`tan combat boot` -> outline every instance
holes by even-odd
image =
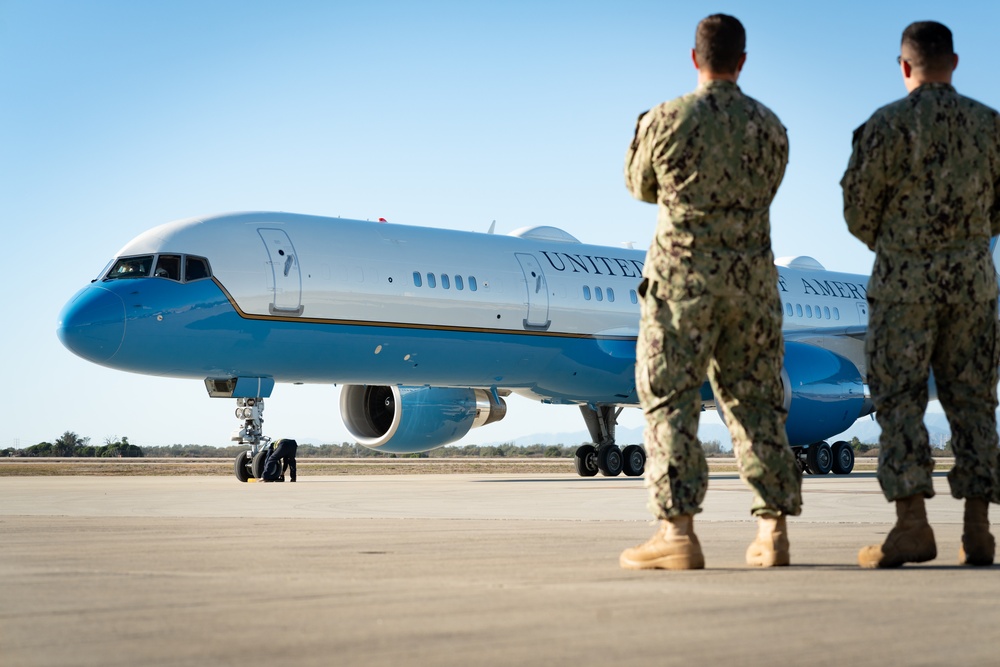
[[[959,563],[965,565],[988,566],[993,564],[995,551],[995,541],[989,530],[988,509],[989,505],[987,499],[967,498],[965,502],[964,521],[964,530],[959,555]]]
[[[704,569],[704,558],[699,541],[693,530],[693,515],[681,515],[661,522],[660,527],[651,539],[642,545],[624,550],[620,557],[620,566],[625,569],[664,569],[673,570]]]
[[[927,521],[924,497],[921,493],[896,501],[897,522],[882,545],[873,545],[862,548],[858,555],[859,565],[864,568],[884,568],[897,567],[908,562],[919,563],[934,559],[937,554],[933,531]]]
[[[787,536],[786,521],[785,516],[759,516],[758,521],[758,533],[756,539],[748,548],[746,554],[747,565],[763,567],[786,566],[790,564],[789,543]]]

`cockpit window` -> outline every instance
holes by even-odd
[[[157,260],[154,276],[176,281],[180,281],[181,256],[177,255],[160,255]]]
[[[207,259],[200,257],[187,256],[185,264],[185,281],[189,282],[210,277],[210,273]]]
[[[150,275],[153,264],[153,255],[147,256],[129,257],[121,258],[114,263],[104,279],[115,279],[142,278]]]
[[[104,280],[132,278],[156,277],[176,281],[190,282],[205,279],[211,277],[211,272],[207,258],[202,257],[168,254],[118,258],[110,265],[110,269],[104,276]]]

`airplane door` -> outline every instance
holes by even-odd
[[[527,295],[527,315],[523,322],[525,329],[546,330],[551,323],[548,316],[549,306],[549,294],[546,280],[541,267],[533,255],[525,253],[514,253],[525,276]]]
[[[856,302],[859,315],[859,320],[860,324],[867,324],[868,320],[868,310],[867,303],[862,301]]]
[[[258,232],[262,239],[268,255],[267,269],[268,287],[272,292],[272,302],[269,307],[271,314],[301,315],[303,311],[301,303],[301,277],[298,256],[286,232],[279,229],[258,228]]]

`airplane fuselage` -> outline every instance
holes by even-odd
[[[244,425],[233,437],[249,445],[254,461],[263,442],[260,399],[269,397],[276,382],[342,384],[341,413],[346,426],[362,444],[385,451],[424,451],[461,438],[468,430],[503,418],[506,408],[502,397],[511,391],[547,403],[579,405],[601,456],[577,452],[589,475],[599,468],[615,475],[613,428],[617,406],[638,405],[634,375],[639,316],[638,288],[646,252],[630,248],[586,245],[555,227],[524,228],[503,236],[281,213],[252,212],[193,218],[155,227],[128,243],[92,283],[81,290],[62,310],[58,332],[63,344],[81,357],[109,367],[142,374],[203,380],[211,396],[237,398]],[[864,383],[865,277],[825,271],[814,259],[799,257],[777,262],[786,342],[783,381],[791,444],[806,445],[840,432],[872,409]],[[626,474],[641,472],[642,455],[633,449],[626,453]],[[237,476],[245,481],[250,460],[237,461]],[[715,406],[708,385],[701,392],[704,407]]]
[[[138,373],[187,378],[262,376],[293,383],[387,384],[506,388],[551,402],[636,404],[633,374],[639,304],[636,292],[645,252],[632,249],[584,245],[557,230],[542,227],[504,236],[276,213],[246,213],[175,222],[147,231],[122,248],[116,258],[147,258],[151,270],[163,255],[207,258],[211,276],[189,281],[180,275],[149,280],[103,275],[74,298],[63,313],[60,331],[75,330],[75,313],[86,312],[90,348],[63,337],[74,351],[102,365]],[[786,329],[864,325],[864,277],[779,266]],[[106,314],[101,323],[90,321],[95,310]]]

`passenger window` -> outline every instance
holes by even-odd
[[[811,318],[812,318],[812,308],[809,304],[805,306],[805,311],[806,317]]]
[[[831,319],[831,316],[829,307],[824,307],[824,315],[826,319]]]
[[[422,281],[420,272],[414,271],[413,274],[413,282],[414,286],[418,288],[422,286]]]
[[[464,289],[463,280],[459,274],[454,277],[455,286],[456,290],[460,291]]]
[[[785,303],[785,314],[789,317],[793,316],[793,311],[792,307],[790,303]]]
[[[630,299],[632,304],[636,304],[638,303],[638,299],[636,290],[630,290]]]
[[[612,288],[607,288],[607,298],[609,302],[613,302],[615,301],[615,297],[614,292]]]
[[[442,274],[441,279],[441,285],[443,289],[450,289],[450,280],[448,274]]]
[[[591,291],[589,286],[583,286],[583,295],[585,300],[591,300]]]
[[[477,291],[477,282],[475,277],[473,276],[469,276],[468,278],[468,282],[470,291]]]
[[[153,262],[153,255],[145,256],[122,258],[115,262],[105,279],[125,279],[147,277],[150,275]]]
[[[836,307],[834,307],[833,312],[834,317],[835,321],[840,319],[839,309]]]
[[[795,309],[796,309],[796,313],[798,317],[802,317],[803,313],[801,304],[796,304]]]
[[[597,301],[603,301],[603,293],[601,288],[596,286],[595,291],[595,296]]]
[[[189,257],[185,258],[185,281],[189,282],[204,279],[210,277],[210,273],[208,265],[207,259],[199,257]]]
[[[436,283],[435,274],[431,273],[427,273],[427,278],[428,288],[436,288]]]

